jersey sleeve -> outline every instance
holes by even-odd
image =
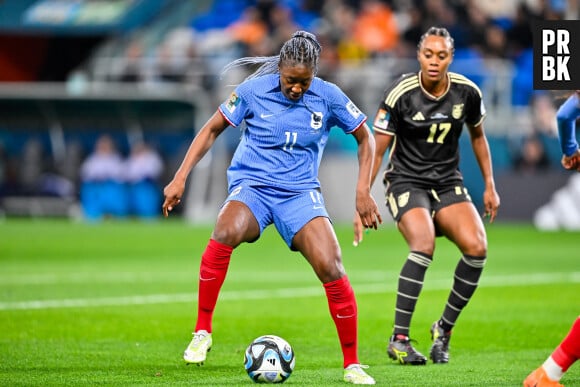
[[[250,92],[247,88],[245,83],[240,84],[220,106],[219,109],[222,114],[225,118],[232,126],[236,127],[242,123],[248,113],[248,97]]]
[[[374,118],[372,127],[373,131],[385,134],[394,135],[396,132],[396,112],[395,108],[398,98],[393,98],[397,93],[399,83],[404,79],[404,75],[393,82],[385,91]]]
[[[485,106],[480,89],[473,83],[469,80],[466,102],[466,119],[465,121],[467,125],[474,126],[480,125],[484,120],[486,115],[486,111]]]
[[[345,133],[349,134],[353,132],[357,129],[367,120],[367,116],[349,99],[339,87],[331,83],[326,83],[330,86],[327,90],[329,100],[331,104],[331,110],[333,115],[333,119],[331,122],[332,126],[336,126],[342,129]]]
[[[373,131],[390,135],[394,135],[395,131],[395,126],[392,122],[392,113],[393,109],[386,105],[384,98],[383,101],[380,103],[372,125]]]
[[[568,98],[558,109],[556,116],[559,137],[562,153],[567,156],[573,155],[579,148],[576,138],[576,121],[580,116],[580,100],[577,93],[575,93]]]

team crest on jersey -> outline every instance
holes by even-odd
[[[346,105],[346,107],[349,112],[354,118],[358,118],[361,114],[361,112],[355,104],[351,101],[349,101]]]
[[[464,104],[457,104],[452,106],[452,117],[456,119],[460,119],[462,115],[464,106]]]
[[[383,130],[387,130],[390,118],[390,113],[383,109],[380,109],[377,114],[374,121],[373,126],[379,129]]]
[[[405,192],[397,197],[397,203],[399,208],[404,207],[408,204],[409,199],[410,195],[410,192]]]
[[[234,111],[240,103],[241,100],[240,99],[238,95],[234,92],[232,92],[227,102],[226,101],[226,106],[227,110],[231,113],[235,112]]]
[[[321,128],[322,126],[322,122],[323,114],[320,112],[312,112],[311,116],[311,120],[310,124],[312,128],[317,130]]]

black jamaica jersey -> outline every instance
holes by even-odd
[[[464,123],[475,126],[481,123],[486,115],[481,92],[473,82],[460,74],[449,72],[448,90],[439,97],[435,97],[424,90],[420,82],[420,73],[406,74],[397,79],[385,92],[373,124],[374,131],[395,136],[391,148],[388,165],[385,175],[387,181],[418,183],[427,187],[452,185],[462,181],[462,176],[459,170],[459,140]]]

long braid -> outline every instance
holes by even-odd
[[[301,64],[309,67],[313,69],[313,75],[317,74],[321,46],[314,35],[305,31],[296,31],[289,40],[285,42],[281,49],[279,54],[274,56],[249,57],[245,57],[232,61],[223,68],[222,75],[234,68],[242,66],[253,65],[259,65],[259,68],[247,77],[246,80],[258,77],[264,75],[278,73],[280,65],[286,65],[295,66]]]

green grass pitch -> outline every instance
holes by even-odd
[[[271,226],[257,243],[241,245],[235,252],[214,318],[214,346],[204,366],[185,366],[181,357],[194,325],[199,260],[211,231],[209,227],[195,227],[175,218],[148,223],[125,221],[92,225],[58,220],[23,220],[7,219],[0,222],[0,380],[2,386],[37,385],[169,385],[247,386],[253,384],[243,369],[243,352],[252,339],[263,334],[276,334],[291,342],[296,354],[296,368],[286,385],[343,385],[340,350],[322,287],[306,262],[298,253],[290,252]],[[389,360],[384,350],[392,327],[397,277],[407,253],[403,239],[391,224],[369,233],[359,247],[354,249],[349,225],[336,226],[344,261],[359,303],[359,357],[381,386],[519,386],[530,371],[541,364],[565,335],[580,312],[580,234],[568,232],[539,233],[528,225],[499,224],[488,225],[489,257],[478,291],[459,319],[451,343],[451,359],[448,365],[400,366]],[[418,349],[427,355],[430,346],[429,327],[442,311],[459,254],[454,245],[440,238],[413,321],[411,333]],[[565,386],[580,386],[580,365],[575,363],[561,381]]]

